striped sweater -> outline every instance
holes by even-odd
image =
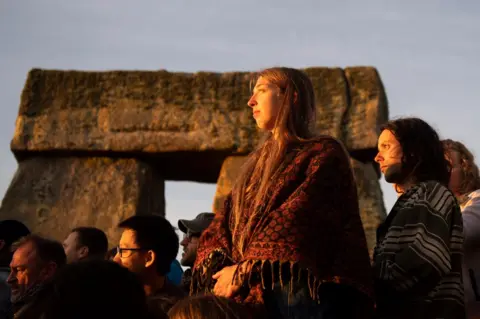
[[[375,249],[373,265],[377,300],[377,310],[380,318],[465,318],[464,295],[462,279],[463,239],[463,227],[460,209],[454,196],[448,189],[437,182],[430,181],[416,185],[400,196],[385,221],[377,230],[377,245]]]

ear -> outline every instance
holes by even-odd
[[[0,252],[5,246],[5,241],[4,240],[0,240]]]
[[[156,255],[154,251],[153,250],[149,250],[145,255],[145,267],[147,268],[153,266],[153,265],[156,260]]]
[[[88,256],[89,252],[89,248],[87,246],[83,246],[78,250],[78,254],[80,258],[86,258]]]

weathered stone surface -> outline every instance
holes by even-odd
[[[20,162],[19,167],[4,198],[0,211],[0,219],[17,219],[22,221],[34,232],[61,240],[67,235],[70,229],[77,226],[95,226],[105,231],[111,244],[116,245],[119,239],[119,232],[116,227],[119,222],[126,218],[136,214],[144,214],[157,213],[161,215],[165,215],[164,182],[158,171],[148,164],[135,159],[89,158],[60,158],[36,156]]]
[[[373,163],[363,163],[352,158],[351,161],[357,185],[357,189],[359,201],[360,212],[363,225],[366,234],[369,251],[371,256],[376,242],[376,230],[386,217],[386,211],[383,200],[383,195],[374,165]]]
[[[158,153],[185,151],[226,151],[233,155],[250,153],[258,138],[258,134],[250,110],[246,105],[249,97],[249,73],[242,72],[218,74],[201,72],[193,74],[160,71],[152,72],[130,71],[90,72],[40,70],[35,68],[29,74],[22,96],[19,114],[11,147],[14,152],[33,151],[94,151]],[[316,91],[318,114],[317,120],[318,132],[329,134],[345,141],[349,150],[375,148],[378,124],[386,120],[388,115],[382,83],[374,68],[363,67],[343,70],[336,68],[310,68],[305,70],[312,80]]]
[[[343,126],[344,143],[352,150],[365,150],[371,148],[376,149],[376,145],[379,133],[380,126],[388,120],[388,103],[385,91],[377,71],[373,68],[354,67],[356,68],[345,68],[345,75],[348,85],[348,95],[350,99],[349,103],[351,106],[345,114],[345,121],[346,125]]]
[[[218,176],[217,185],[213,206],[213,212],[215,213],[222,209],[225,198],[229,194],[232,189],[237,177],[238,177],[241,169],[241,166],[245,163],[247,156],[231,156],[226,158],[223,164],[220,172]]]
[[[376,242],[376,229],[386,216],[386,212],[384,204],[381,190],[377,175],[372,163],[363,163],[354,159],[351,159],[354,174],[357,185],[361,218],[366,235],[368,247],[371,255]],[[241,165],[245,162],[247,156],[233,156],[227,158],[223,165],[218,179],[216,192],[212,211],[217,212],[223,208],[223,202],[231,190],[235,181],[239,174]]]

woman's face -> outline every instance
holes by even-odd
[[[248,106],[252,108],[253,116],[255,119],[258,127],[264,130],[272,131],[275,127],[276,120],[283,102],[283,95],[278,87],[272,84],[263,77],[259,77],[254,88],[252,95],[248,102]]]
[[[450,162],[451,166],[451,171],[449,185],[450,190],[452,190],[456,195],[463,181],[464,175],[463,168],[461,164],[461,158],[459,153],[455,151],[450,151],[448,155],[447,156],[447,160]]]

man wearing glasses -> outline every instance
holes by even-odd
[[[164,218],[160,216],[150,215],[137,215],[129,218],[122,222],[117,226],[123,230],[117,252],[113,261],[123,266],[136,274],[141,281],[143,285],[145,293],[148,299],[150,309],[154,312],[159,309],[166,313],[179,300],[185,297],[185,293],[178,287],[168,281],[167,275],[170,270],[170,265],[177,255],[179,246],[178,237],[172,225]]]
[[[182,280],[181,287],[185,292],[189,293],[192,272],[191,268],[194,264],[197,255],[197,251],[199,242],[199,238],[202,233],[210,224],[214,217],[214,213],[201,213],[192,220],[184,220],[182,219],[178,221],[178,228],[184,233],[184,237],[180,243],[183,247],[183,252],[181,260],[181,265],[190,268],[185,271]]]

